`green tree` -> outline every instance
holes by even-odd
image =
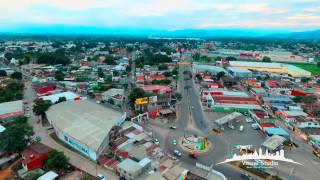
[[[195,61],[199,61],[200,59],[200,54],[201,53],[197,52],[196,53],[192,55],[192,56]]]
[[[61,71],[60,70],[55,72],[55,76],[54,76],[57,81],[63,81],[65,76],[65,74]]]
[[[171,82],[171,80],[167,79],[163,79],[159,80],[155,79],[154,80],[153,79],[151,83],[154,84],[160,84],[169,85]]]
[[[181,93],[177,92],[175,94],[176,99],[179,101],[183,98],[182,97]]]
[[[22,78],[22,73],[20,72],[16,72],[18,71],[14,72],[15,73],[11,74],[11,78],[14,79],[21,80]]]
[[[222,72],[217,73],[216,77],[219,81],[220,79],[221,78],[225,76],[225,72],[221,71]]]
[[[37,55],[37,60],[39,64],[59,64],[66,65],[71,63],[69,62],[71,62],[64,49],[59,49],[54,52],[48,52],[42,53]]]
[[[300,96],[296,96],[291,99],[296,103],[300,103],[302,101],[302,97]]]
[[[230,61],[236,61],[237,59],[235,57],[229,56],[225,58],[227,59],[225,60]]]
[[[308,77],[302,77],[301,80],[302,83],[305,83],[310,81],[312,79]]]
[[[168,68],[168,66],[164,64],[160,64],[158,67],[158,70],[167,70]]]
[[[320,69],[320,61],[317,62],[317,67],[319,67]]]
[[[37,99],[36,98],[35,103],[33,106],[33,111],[37,116],[41,116],[42,118],[45,117],[45,113],[49,108],[51,106],[51,102],[49,101],[45,101],[42,99]]]
[[[44,169],[47,170],[55,170],[59,171],[67,168],[69,163],[69,159],[65,156],[63,152],[55,150],[54,150],[50,152],[48,156],[45,160],[44,165]]]
[[[317,102],[317,96],[313,95],[309,95],[304,97],[300,100],[304,103],[307,104],[312,104],[316,102]]]
[[[98,68],[98,77],[103,78],[104,76],[104,74],[102,68]]]
[[[7,74],[5,70],[0,70],[0,77],[4,77],[8,75]]]
[[[12,122],[7,125],[6,124],[6,129],[4,132],[0,133],[0,150],[4,150],[10,152],[17,152],[19,153],[23,151],[26,147],[30,140],[30,138],[34,133],[32,128],[27,122],[27,118],[22,116],[18,117]]]
[[[271,58],[267,56],[264,56],[262,60],[262,62],[271,62]]]
[[[114,105],[114,100],[112,99],[108,99],[108,101],[107,102],[112,105]]]
[[[54,103],[56,104],[66,101],[67,101],[66,97],[59,97],[58,101]]]
[[[13,53],[9,52],[8,52],[4,54],[4,57],[8,60],[10,61],[13,57]]]
[[[22,179],[27,180],[36,180],[43,174],[35,172],[32,172],[28,174]]]
[[[162,73],[162,74],[167,77],[172,77],[172,73],[167,71],[165,72]]]
[[[134,88],[129,95],[129,101],[130,103],[134,103],[137,98],[142,98],[146,96],[146,92],[141,88]]]
[[[198,81],[202,81],[203,78],[202,77],[200,74],[196,74],[196,77]]]

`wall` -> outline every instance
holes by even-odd
[[[69,145],[76,150],[83,154],[87,156],[91,159],[96,161],[97,160],[97,156],[96,153],[87,146],[80,143],[71,137],[67,135],[55,128],[58,138],[64,142]]]

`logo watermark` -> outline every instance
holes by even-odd
[[[284,162],[301,165],[300,163],[293,160],[285,157],[284,152],[284,150],[280,150],[275,152],[270,152],[266,149],[264,152],[260,147],[257,152],[257,149],[251,150],[252,146],[250,145],[239,145],[235,147],[241,151],[239,152],[243,152],[245,153],[238,155],[240,154],[235,153],[229,158],[228,158],[224,161],[217,164],[217,165],[232,162],[238,162],[240,161],[241,163],[249,168],[271,168],[279,165],[279,162]]]

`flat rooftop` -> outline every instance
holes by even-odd
[[[23,113],[23,101],[21,100],[17,100],[19,101],[15,101],[0,103],[0,119],[1,119],[15,115],[19,115]]]
[[[57,128],[61,131],[80,142],[86,145],[92,150],[97,151],[100,146],[107,135],[114,125],[116,125],[122,115],[121,113],[116,111],[112,109],[107,108],[88,100],[83,100],[79,101],[68,101],[57,104],[50,107],[46,114],[49,121]]]

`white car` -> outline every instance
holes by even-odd
[[[172,142],[174,144],[172,145],[177,145],[177,142],[175,138]]]
[[[243,132],[244,128],[244,126],[242,125],[240,125],[239,130],[241,132]]]
[[[252,124],[251,126],[254,130],[258,130],[259,129],[259,125],[256,123]]]
[[[105,176],[101,174],[98,173],[97,176],[98,180],[106,180]]]
[[[247,123],[251,123],[255,121],[251,118],[247,118],[245,119]]]
[[[159,140],[158,139],[154,139],[154,143],[157,145],[159,145]]]
[[[178,150],[174,150],[174,154],[179,157],[183,156],[182,155],[182,153]]]

